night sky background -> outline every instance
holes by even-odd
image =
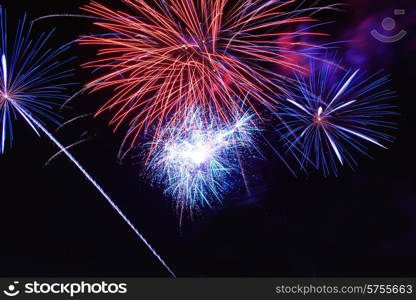
[[[317,172],[293,176],[277,157],[268,156],[266,160],[253,160],[250,164],[255,173],[250,180],[251,198],[240,190],[226,196],[222,207],[206,211],[179,227],[178,219],[170,201],[163,196],[161,190],[150,186],[140,178],[140,165],[118,163],[117,155],[124,131],[113,134],[107,123],[109,115],[78,121],[55,134],[66,145],[80,139],[83,134],[92,138],[71,151],[114,199],[179,276],[200,277],[256,276],[416,276],[416,203],[414,130],[416,113],[415,92],[416,7],[414,1],[346,0],[342,12],[321,13],[320,19],[335,23],[321,27],[321,31],[332,33],[329,41],[340,41],[338,52],[344,59],[344,65],[375,72],[381,69],[392,74],[391,87],[399,93],[395,103],[399,108],[397,140],[387,151],[371,148],[374,160],[359,156],[359,165],[354,171],[344,167],[337,178],[325,178]],[[0,276],[168,276],[165,270],[92,186],[66,158],[60,156],[44,168],[45,163],[57,150],[46,138],[37,138],[28,126],[16,123],[13,149],[0,158]],[[51,13],[80,13],[79,7],[89,1],[23,0],[0,0],[7,9],[9,28],[25,10],[31,19]],[[37,22],[33,30],[41,32],[55,26],[57,30],[50,44],[54,47],[95,30],[90,20],[71,18],[57,18]],[[110,96],[110,92],[78,97],[63,114],[64,119],[95,111]],[[373,28],[386,35],[391,34],[382,28],[381,21],[386,17],[394,17],[398,23],[392,34],[404,29],[409,34],[396,44],[383,44],[371,37],[370,32]],[[78,57],[74,65],[77,75],[74,93],[91,77],[90,71],[79,68],[79,64],[95,56],[95,48],[74,46],[70,54]],[[392,9],[406,9],[406,16],[394,16]],[[114,8],[124,8],[118,1],[109,1]]]

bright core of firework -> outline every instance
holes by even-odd
[[[220,131],[212,130],[206,131],[198,130],[194,130],[190,133],[189,140],[175,141],[171,144],[166,145],[166,150],[168,155],[168,159],[188,169],[198,169],[203,164],[215,158],[216,153],[220,152],[230,144],[228,138],[234,134],[235,130],[233,129],[230,131]]]
[[[206,161],[212,156],[212,152],[216,149],[211,149],[209,144],[199,143],[195,145],[190,144],[185,142],[185,145],[175,145],[169,149],[170,155],[171,153],[171,158],[175,159],[175,157],[179,157],[181,160],[188,161],[197,166]],[[185,149],[180,149],[183,147]]]
[[[206,205],[211,206],[215,200],[220,201],[224,192],[228,191],[234,177],[242,171],[240,158],[245,156],[254,146],[253,136],[258,130],[254,123],[252,115],[246,114],[231,125],[221,126],[215,121],[209,122],[203,118],[198,110],[189,114],[178,127],[167,127],[161,131],[161,135],[155,142],[149,143],[149,149],[146,171],[152,182],[162,186],[166,194],[177,201],[177,207],[180,211],[196,209]]]

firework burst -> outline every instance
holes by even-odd
[[[1,146],[0,152],[4,153],[7,142],[11,146],[13,139],[13,119],[22,118],[38,136],[39,134],[37,127],[28,115],[40,122],[40,119],[57,122],[58,116],[53,111],[54,107],[59,106],[60,102],[68,97],[63,93],[70,84],[62,82],[71,76],[74,70],[62,69],[62,66],[66,65],[70,59],[59,61],[58,58],[69,46],[63,46],[55,50],[48,49],[44,46],[53,32],[41,34],[37,39],[31,40],[31,27],[26,25],[26,15],[20,20],[10,48],[8,39],[6,19],[6,11],[0,6],[1,61],[0,76],[0,110]]]
[[[150,149],[147,153],[146,174],[152,182],[163,187],[166,195],[176,200],[178,209],[181,215],[184,210],[191,211],[206,206],[211,206],[221,201],[223,194],[231,189],[231,185],[236,176],[241,176],[242,168],[242,159],[255,149],[255,136],[258,131],[252,114],[246,113],[241,117],[235,118],[232,125],[221,125],[215,119],[207,123],[199,109],[189,113],[178,126],[164,128],[159,132],[160,137],[147,145]]]
[[[325,176],[331,173],[337,174],[340,165],[356,166],[357,162],[352,155],[354,151],[368,156],[367,145],[371,144],[386,149],[386,143],[393,142],[393,137],[385,132],[395,129],[395,124],[388,119],[397,114],[394,107],[387,101],[394,97],[395,93],[384,87],[389,80],[388,76],[380,77],[377,73],[367,78],[358,70],[341,71],[339,67],[334,64],[319,64],[311,61],[311,73],[309,78],[296,73],[297,85],[285,101],[280,104],[280,111],[278,115],[283,122],[278,128],[289,150],[296,156],[304,170],[310,164],[323,172]]]
[[[109,71],[86,86],[93,92],[112,87],[116,94],[97,112],[113,111],[112,123],[117,128],[126,121],[132,128],[127,135],[133,145],[142,130],[157,127],[153,134],[158,135],[158,130],[165,126],[167,121],[176,124],[182,113],[199,107],[207,115],[216,115],[225,123],[231,124],[236,113],[242,115],[247,108],[260,116],[259,110],[274,108],[277,100],[275,95],[284,91],[283,83],[288,79],[275,70],[281,68],[294,71],[304,71],[303,67],[295,63],[290,57],[300,47],[311,47],[308,43],[299,41],[299,36],[322,34],[306,30],[292,30],[300,23],[316,21],[309,15],[321,8],[299,8],[300,0],[281,1],[179,0],[123,0],[135,14],[112,10],[94,1],[81,9],[101,19],[95,23],[105,30],[105,34],[81,37],[80,43],[99,47],[99,59],[86,64],[87,67]],[[241,111],[241,98],[246,98],[247,107]]]

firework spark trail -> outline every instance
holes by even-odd
[[[115,93],[96,114],[113,110],[113,117],[110,122],[116,129],[127,122],[131,127],[126,136],[134,146],[141,131],[153,128],[155,137],[166,122],[177,123],[178,112],[186,112],[198,107],[209,114],[213,113],[224,122],[231,124],[236,113],[242,114],[248,109],[254,112],[261,120],[261,111],[276,108],[277,99],[274,95],[285,91],[283,83],[289,79],[275,71],[275,66],[295,71],[305,71],[304,66],[295,64],[288,56],[300,47],[316,47],[310,43],[298,41],[299,36],[318,36],[323,34],[312,31],[292,31],[291,27],[306,22],[317,21],[309,15],[323,8],[321,7],[292,10],[298,0],[278,1],[238,1],[234,3],[228,0],[166,0],[161,1],[123,0],[135,14],[119,11],[114,11],[96,2],[83,6],[83,10],[105,20],[94,23],[108,33],[101,35],[80,37],[80,44],[99,46],[98,59],[84,66],[109,71],[86,86],[93,92],[112,87]],[[242,110],[240,99],[247,96],[247,107]]]
[[[166,194],[175,200],[181,216],[184,211],[191,212],[205,206],[211,207],[215,202],[221,202],[224,193],[230,189],[236,173],[242,174],[243,181],[247,180],[243,171],[242,160],[255,149],[254,136],[259,131],[254,121],[254,115],[247,113],[235,120],[233,125],[225,125],[215,119],[208,123],[203,119],[201,110],[196,110],[188,113],[178,125],[161,129],[159,137],[147,145],[151,150],[145,151],[145,155],[149,156],[146,161],[146,174],[152,182],[162,186]]]
[[[392,136],[382,131],[395,129],[395,124],[388,119],[397,114],[394,106],[388,104],[388,100],[394,97],[395,93],[383,87],[389,80],[388,76],[380,77],[376,74],[366,79],[358,70],[345,72],[340,70],[335,64],[320,64],[310,61],[312,73],[309,78],[296,74],[298,86],[292,88],[292,93],[281,105],[281,111],[277,114],[284,121],[278,128],[286,145],[300,163],[303,170],[309,163],[323,171],[325,176],[331,173],[337,174],[338,170],[337,164],[353,166],[357,164],[350,151],[354,150],[368,156],[364,141],[387,150],[384,143],[393,141]],[[344,72],[343,77],[338,75]]]
[[[91,16],[79,14],[48,14],[50,15],[45,15],[37,18],[32,21],[32,23],[38,22],[38,21],[51,18],[59,18],[63,17],[76,18],[82,18],[89,19],[100,20],[99,18]],[[104,20],[105,19],[101,19],[102,20]]]
[[[7,58],[7,39],[5,13],[0,6],[1,44],[1,70],[0,103],[2,132],[1,141],[1,153],[4,153],[7,133],[12,141],[13,136],[11,128],[11,117],[20,115],[39,137],[42,131],[70,160],[82,173],[89,182],[96,188],[112,207],[116,211],[172,276],[176,277],[174,273],[144,237],[105,192],[102,188],[63,145],[51,134],[33,113],[51,120],[56,116],[52,111],[52,99],[65,99],[61,92],[69,84],[58,84],[57,80],[69,77],[70,71],[57,72],[57,68],[69,61],[59,62],[51,61],[65,50],[67,46],[62,47],[55,51],[48,50],[41,54],[41,49],[49,38],[51,33],[47,35],[42,34],[38,41],[33,41],[23,35],[26,17],[19,24],[10,65]]]
[[[174,273],[156,251],[132,223],[121,210],[112,200],[110,197],[96,181],[92,177],[82,166],[66,148],[61,144],[59,142],[47,129],[34,118],[29,114],[22,109],[17,103],[13,102],[12,103],[22,116],[30,122],[30,124],[37,127],[46,134],[46,135],[70,160],[82,173],[93,185],[101,194],[107,201],[111,206],[122,218],[152,253],[161,263],[172,276],[176,277],[175,273]]]

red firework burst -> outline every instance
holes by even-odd
[[[229,117],[241,109],[243,100],[247,106],[258,114],[263,108],[272,109],[277,101],[277,94],[285,91],[281,83],[286,80],[284,73],[276,73],[276,66],[298,72],[305,71],[302,66],[298,65],[291,58],[295,47],[308,47],[313,45],[299,41],[299,36],[323,34],[304,30],[296,30],[296,24],[315,21],[309,14],[318,8],[292,10],[298,1],[194,0],[123,0],[134,14],[121,11],[115,11],[94,1],[81,9],[101,19],[95,24],[105,30],[105,34],[81,37],[80,44],[99,46],[98,59],[83,65],[86,67],[104,69],[107,73],[89,83],[87,87],[93,92],[107,88],[114,88],[114,95],[99,109],[98,114],[111,109],[114,113],[110,123],[115,125],[116,129],[125,122],[129,122],[130,128],[126,138],[130,137],[133,144],[141,132],[151,126],[156,134],[163,124],[179,117],[181,111],[189,111],[198,107],[226,123]]]

